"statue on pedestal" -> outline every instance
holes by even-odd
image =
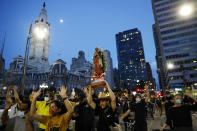
[[[95,51],[93,59],[94,68],[93,77],[92,75],[93,82],[92,84],[93,88],[95,84],[95,86],[99,86],[99,84],[102,88],[104,85],[104,81],[103,81],[105,77],[106,67],[106,59],[104,51],[100,50],[102,49],[96,48],[95,47]]]

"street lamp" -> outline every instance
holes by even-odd
[[[174,68],[174,64],[172,63],[167,63],[167,69],[173,69]]]
[[[8,87],[3,87],[3,90],[6,90],[7,88]]]
[[[179,11],[180,12],[178,12],[180,16],[184,17],[188,17],[189,16],[193,13],[193,9],[194,9],[192,5],[193,4],[184,4],[180,6]]]
[[[170,70],[174,69],[174,64],[170,62],[168,63],[167,63],[166,67],[167,65],[167,70]],[[171,79],[170,75],[169,78]],[[167,72],[168,72],[169,71],[167,71]],[[167,77],[167,76],[166,75],[166,77]]]
[[[180,68],[182,72],[183,78],[183,86],[186,87],[187,83],[187,81],[185,77],[185,69],[183,65],[181,64],[180,63]],[[172,63],[167,63],[167,69],[172,70],[170,69],[174,69],[174,64]]]
[[[40,86],[41,89],[43,89],[43,98],[44,96],[46,87],[47,89],[48,87],[48,85],[44,83],[43,82]]]
[[[5,86],[4,85],[2,93],[4,93],[2,94],[6,93],[6,91],[7,87]]]
[[[26,47],[25,52],[24,64],[23,69],[23,73],[21,81],[22,86],[21,87],[21,95],[24,95],[25,81],[26,71],[26,67],[28,54],[28,50],[31,38],[32,38],[32,24],[31,24],[29,29],[29,33],[27,39]]]

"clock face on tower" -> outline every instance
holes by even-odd
[[[35,23],[33,26],[32,40],[30,49],[29,64],[33,67],[35,67],[35,72],[47,72],[50,66],[48,60],[49,48],[50,30],[50,26],[48,22],[47,16],[47,12],[45,8],[45,6],[43,6],[43,8],[40,13],[36,20],[35,19]]]
[[[35,39],[42,40],[47,38],[49,34],[49,31],[47,27],[35,25],[34,31],[33,32],[33,36],[35,36]],[[38,22],[38,24],[39,24],[39,23]]]

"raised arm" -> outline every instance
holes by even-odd
[[[193,111],[197,111],[197,100],[195,96],[194,97],[193,92],[189,92],[185,94],[187,96],[191,98],[192,100],[193,98],[194,103],[193,104],[188,106],[189,108],[189,110]]]
[[[12,103],[12,100],[10,96],[10,92],[12,88],[13,87],[8,87],[6,95],[6,100],[8,103]]]
[[[19,88],[16,86],[13,87],[14,95],[15,99],[19,106],[19,109],[23,109],[22,110],[27,108],[29,106],[26,104],[22,103],[22,102],[19,97],[18,94],[17,89]]]
[[[131,111],[132,110],[128,109],[127,112],[123,113],[120,118],[120,120],[122,120],[126,117],[128,116]]]
[[[17,89],[19,88],[17,86],[13,86],[14,96],[16,101],[19,105],[23,103],[22,102],[19,97],[18,94]]]
[[[108,90],[110,98],[111,98],[111,106],[113,110],[114,111],[115,111],[116,105],[116,98],[113,92],[107,82],[108,81],[105,81],[106,85],[105,88]]]
[[[34,119],[42,123],[44,123],[45,122],[43,118],[48,116],[43,116],[36,113],[36,102],[37,98],[42,92],[41,87],[37,92],[33,93],[33,97],[30,110],[30,116]]]
[[[88,86],[88,91],[86,86],[86,88],[84,88],[84,92],[85,92],[87,97],[88,103],[89,104],[91,108],[95,109],[96,107],[96,105],[94,101],[92,100],[93,90],[91,86]]]
[[[197,101],[196,97],[194,95],[194,86],[192,84],[191,89],[192,87],[192,91],[191,95],[190,93],[188,97],[192,98],[196,104]],[[186,95],[188,95],[187,93]]]
[[[147,84],[145,84],[145,87],[144,85],[146,95],[145,102],[147,103],[148,102],[150,97],[149,94],[149,88]]]
[[[67,113],[69,117],[70,118],[72,114],[73,110],[72,105],[68,99],[66,98],[68,98],[67,93],[67,87],[66,89],[63,85],[60,89],[59,93],[60,95],[64,101],[64,103],[67,109]]]

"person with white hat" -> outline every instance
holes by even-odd
[[[95,103],[92,99],[91,95],[88,95],[88,102],[90,106],[94,109],[95,109],[95,114],[98,115],[99,118],[97,126],[97,131],[110,131],[112,126],[114,126],[115,115],[116,103],[116,98],[113,92],[110,88],[106,80],[105,82],[104,80],[105,84],[105,88],[106,88],[108,92],[106,93],[101,92],[98,96],[99,103],[97,106]],[[89,88],[89,90],[92,90],[92,88]]]

